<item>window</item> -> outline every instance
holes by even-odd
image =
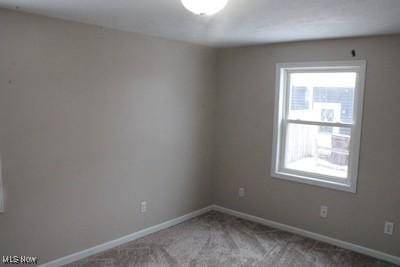
[[[318,62],[277,64],[274,135],[274,141],[271,173],[273,177],[352,192],[356,192],[359,151],[361,131],[362,109],[366,61],[347,61],[345,62]]]

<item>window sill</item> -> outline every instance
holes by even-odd
[[[346,183],[342,183],[329,181],[316,178],[302,176],[300,175],[295,175],[290,173],[280,172],[272,172],[271,176],[275,179],[281,179],[310,185],[332,189],[342,191],[353,193],[355,194],[356,192],[356,186],[354,185],[350,185]]]

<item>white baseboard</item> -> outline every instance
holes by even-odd
[[[218,211],[238,217],[244,219],[258,223],[274,228],[289,232],[306,237],[319,241],[327,243],[350,250],[366,255],[389,262],[400,265],[400,257],[395,256],[382,252],[351,243],[319,234],[295,227],[273,221],[234,210],[230,209],[217,205],[213,205],[212,210]]]
[[[79,260],[96,254],[113,248],[120,245],[130,242],[145,236],[178,224],[203,214],[211,210],[213,206],[210,206],[194,211],[179,217],[162,223],[139,231],[128,235],[96,246],[61,258],[55,260],[41,265],[39,266],[43,267],[56,267],[65,265]]]
[[[217,205],[213,205],[195,211],[179,217],[151,227],[139,231],[120,238],[96,246],[67,256],[55,260],[39,266],[42,267],[56,267],[65,265],[96,254],[113,248],[120,245],[130,242],[145,236],[178,224],[203,214],[209,211],[214,210],[218,211],[261,224],[296,234],[347,249],[395,264],[400,266],[400,257],[395,256],[375,250],[337,239],[326,236],[295,227],[280,223],[230,209]]]

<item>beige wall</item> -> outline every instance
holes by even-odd
[[[400,256],[400,230],[396,229],[394,236],[383,235],[384,220],[395,222],[400,228],[400,175],[399,171],[400,157],[400,128],[399,124],[400,106],[400,35],[391,37],[354,39],[282,44],[220,50],[217,57],[218,75],[216,131],[214,196],[216,204],[305,229]],[[364,59],[368,60],[366,83],[365,104],[357,194],[348,193],[281,180],[272,179],[270,175],[273,125],[275,73],[275,64],[281,62],[340,60],[352,60],[350,52],[353,48],[357,50],[357,59]],[[319,217],[319,208],[321,204],[329,205],[329,215],[326,220]],[[246,197],[239,199],[237,191],[240,186],[246,188]]]
[[[81,24],[0,10],[0,153],[3,159],[3,175],[6,194],[6,212],[0,215],[0,255],[24,255],[39,256],[41,263],[106,242],[206,206],[212,202],[210,191],[211,153],[215,63],[215,51],[208,48],[134,34],[119,32]],[[148,200],[148,213],[139,214],[141,200]]]

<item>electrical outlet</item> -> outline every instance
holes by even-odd
[[[327,218],[328,214],[328,207],[326,206],[322,206],[324,205],[320,206],[320,217],[325,218]]]
[[[141,202],[141,213],[145,213],[147,210],[147,202],[145,201],[143,202]]]
[[[384,234],[391,235],[393,235],[394,227],[394,223],[390,222],[387,222],[386,220],[384,227]]]
[[[244,197],[245,195],[245,189],[243,188],[239,188],[238,193],[239,197]]]

